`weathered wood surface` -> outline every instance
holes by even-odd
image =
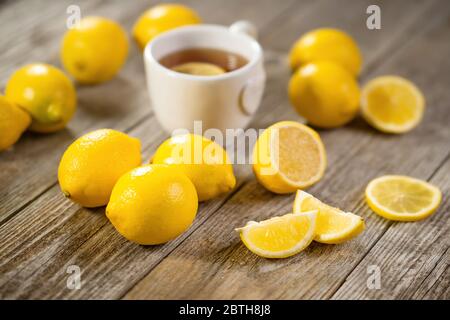
[[[248,166],[235,166],[239,184],[234,191],[219,199],[202,204],[196,221],[186,233],[164,246],[144,247],[129,243],[116,233],[105,217],[103,209],[88,210],[71,203],[60,194],[56,179],[56,168],[63,150],[76,137],[94,128],[111,127],[128,132],[143,140],[145,160],[166,136],[152,115],[145,89],[142,59],[133,45],[126,67],[118,78],[104,85],[93,87],[79,87],[79,111],[67,130],[48,136],[28,134],[10,151],[0,154],[0,298],[263,298],[419,298],[450,298],[448,263],[450,143],[449,87],[450,83],[449,5],[447,1],[377,1],[382,9],[382,30],[370,32],[365,26],[365,10],[372,1],[254,1],[187,1],[209,22],[228,24],[244,17],[260,27],[260,40],[266,51],[266,65],[269,77],[264,101],[251,127],[263,128],[280,119],[302,120],[292,110],[287,100],[286,87],[289,75],[286,65],[286,54],[290,46],[301,33],[319,26],[339,27],[350,32],[357,40],[366,59],[361,83],[376,75],[390,73],[406,76],[418,84],[426,94],[428,109],[423,124],[405,136],[388,136],[375,132],[360,119],[341,129],[320,132],[328,151],[330,165],[324,179],[309,191],[330,203],[361,214],[367,221],[367,230],[356,240],[337,246],[328,246],[314,243],[304,252],[290,259],[275,261],[258,258],[243,247],[233,229],[251,219],[258,220],[290,211],[293,197],[273,195],[257,184]],[[9,75],[18,66],[31,61],[45,61],[58,64],[58,44],[64,31],[66,2],[57,1],[51,7],[38,1],[17,1],[0,4],[0,86],[4,86]],[[373,214],[363,202],[363,189],[370,179],[385,173],[407,174],[432,181],[443,190],[444,200],[438,212],[427,220],[416,223],[391,223]],[[87,1],[80,3],[83,14],[98,14],[118,19],[129,31],[135,18],[149,3],[135,1],[122,7],[118,2]],[[69,291],[66,286],[66,267],[74,264],[80,266],[82,273],[82,289]],[[367,266],[377,265],[381,271],[382,287],[378,290],[368,290],[367,285]],[[13,23],[20,16],[22,24]]]

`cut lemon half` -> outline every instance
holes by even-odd
[[[349,212],[345,212],[323,203],[312,195],[298,189],[294,203],[294,213],[298,213],[313,210],[318,210],[316,225],[316,234],[314,240],[318,242],[329,244],[338,244],[349,240],[360,234],[365,228],[364,220],[359,216]]]
[[[392,175],[387,175],[375,179],[370,182],[366,188],[365,194],[367,203],[374,212],[387,219],[398,221],[415,221],[423,219],[434,213],[441,201],[442,197],[441,191],[436,187],[424,181],[406,176]]]
[[[369,81],[364,87],[362,91],[361,106],[362,114],[366,121],[378,130],[388,133],[404,133],[416,127],[423,117],[425,106],[425,100],[423,95],[419,89],[410,81],[397,76],[382,76]]]
[[[253,150],[253,170],[258,181],[269,190],[276,193],[292,193],[299,189],[307,188],[320,180],[324,173],[326,166],[326,154],[324,146],[318,133],[312,129],[304,125],[294,121],[283,121],[274,124],[268,128],[261,134],[256,143]]]
[[[269,258],[285,258],[296,254],[303,250],[312,242],[315,232],[317,211],[306,212],[293,214],[291,213],[259,222],[249,221],[245,227],[236,229],[240,234],[241,239],[246,247],[254,253],[262,257]]]

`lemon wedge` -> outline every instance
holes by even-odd
[[[318,210],[316,233],[314,240],[318,242],[329,244],[338,244],[349,240],[360,234],[365,228],[364,220],[359,216],[349,212],[345,212],[323,203],[319,200],[306,192],[298,190],[294,202],[294,213],[298,213],[313,210]]]
[[[240,234],[241,239],[246,247],[251,251],[259,256],[267,258],[286,258],[296,254],[303,250],[312,242],[315,232],[317,211],[311,211],[293,214],[291,213],[281,216],[275,217],[261,222],[249,221],[245,227],[236,229]]]
[[[362,114],[366,121],[378,130],[388,133],[404,133],[416,127],[423,117],[425,106],[425,100],[419,89],[411,82],[403,78],[396,76],[381,76],[370,81],[365,85],[362,91],[361,106]]]
[[[325,148],[318,133],[309,127],[294,121],[282,121],[272,125],[261,134],[256,143],[253,150],[253,170],[258,181],[270,191],[281,194],[292,193],[299,189],[307,188],[320,180],[324,173],[327,164]]]
[[[375,179],[370,182],[366,188],[365,194],[367,203],[374,212],[387,219],[398,221],[415,221],[423,219],[435,212],[441,201],[442,197],[441,191],[436,187],[424,181],[406,176],[394,175],[387,175]]]

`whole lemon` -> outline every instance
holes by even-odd
[[[77,81],[83,84],[98,84],[112,79],[119,71],[124,64],[128,54],[128,39],[126,33],[120,25],[114,21],[101,17],[90,16],[83,18],[77,26],[67,31],[63,38],[60,54],[61,60],[64,67]]]
[[[16,142],[31,123],[31,119],[30,115],[15,104],[9,101],[3,96],[0,95],[0,151],[6,150]]]
[[[308,121],[312,125],[323,128],[332,128],[344,125],[355,117],[359,109],[359,102],[360,92],[359,87],[353,76],[345,69],[339,65],[329,62],[323,61],[308,64],[297,70],[290,79],[288,91],[290,100],[296,111]]]
[[[73,201],[85,207],[94,207],[103,206],[108,203],[114,185],[123,174],[141,164],[141,146],[140,141],[121,132],[109,129],[100,129],[84,135],[72,143],[67,149],[63,155],[59,165],[58,176],[60,186],[64,194]]]
[[[71,81],[62,71],[57,68],[47,64],[36,63],[24,66],[12,74],[6,85],[5,94],[7,98],[29,112],[32,118],[30,129],[32,131],[44,133],[53,132],[63,129],[73,116],[76,109],[76,91]]]
[[[317,61],[329,61],[337,63],[347,69],[353,76],[357,76],[361,69],[362,63],[362,59],[360,51],[355,41],[347,34],[341,30],[328,28],[322,28],[308,32],[298,39],[291,49],[289,57],[291,66],[293,70],[307,63]]]
[[[201,23],[201,20],[197,13],[188,7],[178,4],[160,4],[149,9],[140,16],[134,25],[133,30],[133,36],[140,49],[143,50],[148,42],[161,33],[181,26],[197,24]]]
[[[192,223],[196,215],[198,207],[198,200],[195,188],[187,176],[176,168],[163,165],[146,165],[134,169],[122,176],[114,187],[111,198],[106,209],[106,215],[118,232],[129,240],[142,245],[154,245],[164,243],[175,238],[185,231]]]
[[[199,201],[209,200],[229,191],[234,188],[236,181],[231,163],[225,150],[218,144],[200,135],[192,134],[185,134],[172,137],[161,144],[154,155],[152,161],[155,164],[167,164],[178,167],[191,179],[197,190]]]

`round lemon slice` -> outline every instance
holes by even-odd
[[[299,189],[307,188],[320,180],[324,173],[327,164],[325,148],[318,133],[312,129],[304,125],[294,121],[283,121],[274,124],[268,128],[261,134],[256,143],[253,150],[253,170],[259,182],[270,191],[281,194],[294,192]]]
[[[441,201],[442,197],[441,191],[436,187],[424,181],[406,176],[392,175],[387,175],[375,179],[370,182],[366,188],[366,200],[369,206],[374,212],[387,219],[399,221],[415,221],[423,219],[434,213]]]
[[[403,78],[396,76],[381,76],[370,81],[363,87],[361,98],[361,106],[362,114],[366,121],[378,130],[388,133],[404,133],[416,127],[423,117],[425,106],[425,100],[420,90],[411,82]]]
[[[323,203],[312,195],[298,189],[294,203],[294,213],[298,213],[313,210],[318,210],[318,216],[317,216],[315,241],[328,244],[338,244],[349,240],[360,234],[365,228],[364,220],[359,216],[349,212],[345,212]]]
[[[189,62],[191,63],[186,63],[178,65],[171,69],[177,72],[194,75],[205,76],[210,76],[219,75],[227,72],[222,68],[216,65],[211,63],[197,62]]]
[[[241,239],[246,247],[254,253],[262,257],[269,258],[285,258],[296,254],[303,250],[312,242],[315,232],[317,211],[308,211],[310,212],[297,213],[293,214],[291,213],[259,222],[252,221],[248,222],[246,226],[235,230],[240,232]]]

